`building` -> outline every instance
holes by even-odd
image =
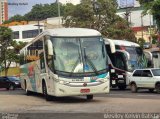
[[[6,20],[8,20],[8,5],[7,0],[0,0],[0,24],[1,24]]]
[[[150,42],[151,41],[150,37],[151,35],[154,31],[153,27],[154,23],[153,16],[148,14],[147,15],[143,15],[142,13],[143,11],[143,7],[142,7],[137,3],[139,2],[135,2],[135,3],[133,7],[125,8],[119,8],[117,14],[118,15],[123,18],[127,19],[130,24],[130,25],[132,29],[135,33],[135,35],[137,39],[142,38],[146,40],[146,42]],[[127,13],[129,14],[126,14]]]
[[[42,32],[44,29],[44,25],[45,24],[41,23],[40,24],[42,27],[41,26],[39,31],[37,24],[31,24],[23,25],[9,26],[9,28],[11,28],[13,32],[13,40],[17,41],[17,42],[21,41],[22,42],[29,42],[35,38],[39,33],[40,32]]]

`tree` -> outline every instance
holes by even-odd
[[[66,27],[74,27],[91,28],[95,29],[99,31],[105,36],[109,38],[122,39],[126,39],[130,40],[135,41],[135,37],[133,32],[128,26],[128,22],[116,15],[117,5],[117,4],[116,0],[97,0],[97,2],[93,2],[90,0],[81,0],[81,3],[77,5],[72,8],[72,6],[66,6],[64,10],[64,17],[63,17],[65,22],[64,25]]]
[[[29,13],[25,14],[25,18],[30,21],[33,20],[33,21],[36,20],[43,20],[47,18],[54,17],[58,17],[58,5],[57,3],[53,3],[51,4],[47,4],[41,5],[43,4],[38,4],[34,5]],[[61,3],[60,5],[61,13],[62,16],[64,13],[64,7]]]
[[[5,70],[5,76],[7,76],[8,70],[10,66],[10,65],[12,62],[19,63],[19,53],[20,49],[21,49],[27,44],[24,42],[17,42],[12,40],[12,30],[10,28],[4,27],[0,27],[0,57],[1,71],[4,70]]]
[[[142,49],[143,47],[143,46],[145,42],[146,41],[142,38],[139,38],[138,40],[138,44],[139,44]]]
[[[5,70],[6,68],[5,72],[5,75],[7,75],[7,71],[8,68],[7,63],[7,59],[8,49],[10,45],[11,42],[12,30],[6,27],[0,27],[0,42],[1,48],[0,46],[1,51],[0,62],[2,68],[3,66]]]
[[[26,21],[26,20],[25,16],[23,16],[16,14],[18,15],[15,15],[8,20],[4,21],[3,24],[6,24],[17,21],[18,22],[22,21]]]

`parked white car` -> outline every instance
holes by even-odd
[[[156,93],[160,93],[160,69],[138,69],[134,70],[134,71],[131,77],[130,78],[130,83],[131,91],[135,93],[135,91],[136,93],[138,89],[149,89],[150,92],[153,92],[155,90],[158,92]]]

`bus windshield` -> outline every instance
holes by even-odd
[[[128,69],[129,71],[133,71],[134,69],[147,68],[147,63],[148,63],[147,59],[144,54],[142,49],[139,47],[125,47],[125,49],[130,55],[130,60],[128,62]]]
[[[81,75],[85,74],[85,76],[90,75],[95,75],[100,74],[106,72],[107,66],[107,56],[103,39],[100,37],[92,37],[76,38],[72,37],[66,38],[65,37],[61,38],[56,38],[52,37],[51,39],[53,44],[54,49],[54,53],[55,55],[53,59],[54,61],[54,68],[58,73],[62,73],[66,75],[76,75],[81,74]]]

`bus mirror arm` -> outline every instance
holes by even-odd
[[[51,41],[52,40],[47,40],[48,51],[48,55],[53,56],[54,55],[53,52],[53,45]]]
[[[107,38],[104,39],[108,42],[109,42],[110,47],[111,51],[111,53],[115,53],[116,52],[115,43],[111,40]]]

